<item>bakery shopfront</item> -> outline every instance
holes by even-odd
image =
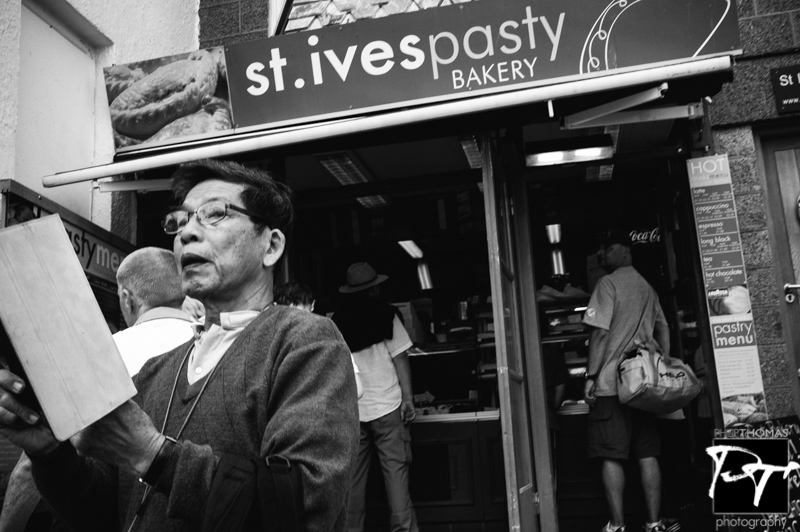
[[[412,497],[423,529],[573,530],[603,526],[607,517],[598,475],[583,455],[586,407],[580,400],[588,334],[579,320],[598,275],[593,236],[603,226],[625,226],[635,238],[635,265],[659,292],[672,332],[673,355],[689,361],[707,380],[707,394],[670,425],[680,448],[671,471],[691,471],[714,427],[724,427],[726,407],[748,403],[731,425],[768,416],[759,371],[731,385],[734,374],[722,374],[715,323],[745,323],[740,279],[724,278],[709,296],[708,272],[736,268],[731,261],[707,267],[695,205],[706,201],[695,191],[710,180],[724,188],[725,155],[715,153],[705,117],[707,103],[729,79],[740,42],[735,9],[684,1],[666,7],[640,2],[544,2],[533,5],[511,0],[469,3],[293,33],[107,69],[107,85],[117,148],[113,163],[44,177],[46,187],[96,179],[101,190],[117,194],[138,194],[137,245],[172,246],[158,226],[169,199],[166,179],[178,163],[206,157],[227,157],[274,171],[296,191],[299,217],[280,278],[301,280],[315,288],[318,313],[332,312],[348,264],[365,259],[390,277],[384,295],[400,306],[416,344],[411,362],[418,416],[413,427]],[[709,516],[701,477],[674,506]],[[160,86],[188,75],[197,83],[171,101],[156,98]],[[377,488],[367,524],[381,530],[386,507]],[[637,512],[639,492],[631,475],[630,512]],[[753,363],[752,349],[738,355],[742,364]]]

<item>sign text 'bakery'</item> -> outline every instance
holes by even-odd
[[[174,57],[106,69],[106,82],[117,149],[226,134],[243,128],[260,129],[476,96],[582,79],[734,52],[739,49],[737,13],[727,2],[592,0],[549,0],[530,4],[520,0],[496,0],[471,2],[236,44]]]

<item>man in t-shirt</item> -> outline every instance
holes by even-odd
[[[343,296],[339,309],[332,317],[348,345],[358,367],[364,391],[358,402],[360,429],[359,451],[352,478],[347,520],[347,532],[360,532],[364,529],[366,484],[373,449],[377,447],[390,509],[391,532],[417,531],[417,522],[408,490],[408,472],[411,461],[410,439],[407,424],[415,418],[410,367],[407,352],[412,343],[398,316],[396,308],[378,299],[379,290],[378,285],[387,279],[387,275],[378,275],[367,262],[350,265],[347,272],[347,284],[339,288]]]
[[[597,282],[583,320],[591,329],[585,388],[585,399],[591,408],[588,418],[588,457],[602,459],[602,482],[612,518],[602,532],[624,532],[623,496],[625,483],[624,460],[638,459],[648,515],[645,532],[664,532],[664,526],[660,518],[661,476],[658,461],[660,446],[654,415],[619,404],[617,393],[617,367],[623,355],[638,344],[646,344],[668,356],[670,347],[669,330],[655,291],[632,266],[630,235],[620,230],[612,230],[602,234],[597,255],[599,265],[608,273]]]

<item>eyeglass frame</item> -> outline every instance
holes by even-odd
[[[269,223],[266,218],[248,209],[230,203],[226,203],[221,200],[211,200],[202,204],[196,209],[192,211],[180,207],[176,207],[169,211],[164,217],[161,222],[162,230],[169,236],[180,234],[191,219],[193,215],[197,215],[197,212],[205,206],[212,203],[219,203],[223,204],[225,208],[225,212],[222,218],[217,221],[207,225],[198,218],[198,223],[205,227],[216,225],[228,217],[228,209],[241,213],[265,223]],[[168,232],[165,226],[166,218],[177,212],[186,212],[188,216],[185,225],[174,232]]]

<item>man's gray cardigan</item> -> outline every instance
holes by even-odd
[[[166,466],[157,488],[134,529],[151,532],[200,530],[215,468],[223,452],[248,457],[280,455],[299,465],[303,475],[305,523],[309,531],[344,531],[351,466],[357,452],[359,433],[356,389],[350,353],[332,321],[292,307],[271,306],[246,327],[219,363]],[[79,457],[67,441],[50,456],[33,460],[34,477],[41,492],[61,518],[78,530],[127,530],[145,488],[131,475],[97,461]],[[164,434],[175,436],[206,379],[188,385],[185,365],[181,365],[190,343],[148,362],[135,379],[139,393],[136,399],[160,430],[177,373],[178,383]]]

